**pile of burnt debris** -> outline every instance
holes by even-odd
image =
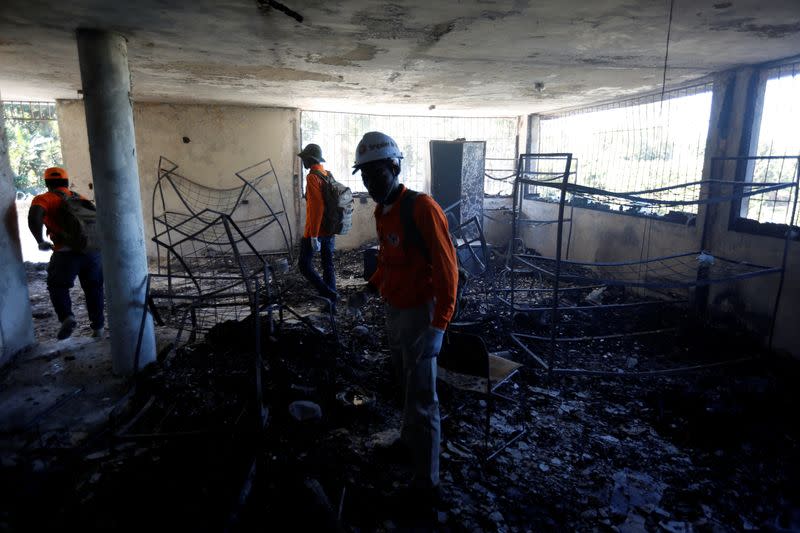
[[[553,530],[665,531],[800,530],[798,399],[796,364],[760,353],[725,326],[686,330],[674,357],[702,361],[759,355],[738,364],[634,380],[605,377],[550,377],[510,341],[509,331],[520,329],[502,305],[487,298],[471,306],[463,329],[482,337],[488,349],[524,365],[503,390],[507,400],[493,404],[490,443],[500,442],[522,425],[527,431],[490,461],[484,460],[486,401],[481,395],[440,387],[443,421],[441,474],[446,505],[434,515],[419,515],[396,496],[410,476],[403,466],[384,463],[374,448],[396,435],[400,424],[398,391],[393,383],[380,303],[374,300],[359,318],[338,314],[338,341],[329,333],[322,313],[314,328],[298,321],[264,333],[260,361],[253,352],[253,320],[218,324],[201,341],[182,348],[138,376],[129,409],[112,420],[105,432],[46,461],[32,456],[29,470],[14,480],[17,507],[6,506],[4,523],[37,529],[70,526],[90,530],[126,530],[245,531],[284,527],[300,530],[380,531],[409,527],[454,531],[530,531]],[[359,252],[337,252],[337,271],[343,295],[356,289],[363,268]],[[302,278],[290,272],[284,291],[298,307],[313,299]],[[638,364],[646,368],[650,346],[643,342],[637,352]]]

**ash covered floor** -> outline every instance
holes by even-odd
[[[480,461],[485,409],[480,396],[440,389],[443,414],[452,413],[444,422],[441,471],[446,507],[431,515],[416,513],[397,496],[409,475],[403,466],[384,461],[374,446],[390,438],[399,427],[399,407],[384,341],[382,307],[373,301],[359,320],[338,312],[339,343],[296,321],[270,336],[264,328],[262,387],[269,414],[263,431],[257,418],[253,322],[220,324],[201,341],[172,353],[139,376],[124,408],[110,411],[108,422],[90,435],[63,436],[55,443],[30,438],[23,447],[3,451],[0,529],[33,530],[72,527],[90,531],[121,530],[250,531],[276,529],[378,531],[412,528],[447,531],[540,531],[544,530],[653,531],[800,530],[800,499],[795,491],[798,478],[797,363],[759,354],[730,329],[710,327],[685,331],[673,355],[677,364],[759,355],[747,362],[684,374],[639,379],[548,377],[508,337],[512,322],[501,306],[486,305],[468,330],[483,336],[490,351],[509,351],[508,357],[525,365],[503,391],[519,403],[499,402],[491,425],[503,437],[524,421],[528,432],[488,464]],[[329,326],[299,275],[292,270],[282,282],[289,303],[306,314],[320,331]],[[337,252],[338,282],[343,295],[358,289],[362,266],[359,252]],[[320,405],[322,418],[298,423],[289,413],[288,405],[299,399]],[[45,313],[47,298],[37,269],[29,269],[35,313]],[[671,361],[649,359],[650,344],[638,346],[637,364],[642,369],[662,367]],[[38,318],[37,336],[50,326]],[[107,367],[98,364],[98,375],[109,376]]]

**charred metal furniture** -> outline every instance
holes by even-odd
[[[764,332],[768,348],[772,347],[775,321],[783,287],[789,242],[794,237],[791,223],[783,230],[784,248],[779,264],[763,265],[752,262],[746,257],[723,257],[715,253],[707,205],[731,204],[731,218],[736,208],[752,198],[781,194],[790,214],[788,221],[795,220],[800,176],[800,157],[754,157],[712,158],[711,179],[641,191],[616,192],[580,185],[570,181],[573,175],[571,154],[523,154],[520,158],[514,189],[512,242],[522,241],[527,222],[525,203],[534,197],[529,190],[548,191],[552,194],[537,194],[535,198],[550,198],[551,209],[556,208],[554,258],[531,253],[522,246],[513,246],[509,254],[509,288],[498,289],[513,315],[528,317],[528,331],[517,331],[511,335],[518,346],[552,375],[592,375],[620,377],[666,374],[739,361],[738,359],[636,372],[637,359],[630,345],[624,348],[616,343],[649,339],[660,347],[670,345],[662,336],[681,330],[686,314],[696,317],[705,314],[710,288],[765,276],[776,276],[774,305]],[[564,211],[575,206],[606,206],[605,210],[643,217],[640,259],[611,261],[577,261],[565,259],[564,248],[569,249],[570,238],[564,235],[565,225],[576,226],[573,213],[567,218]],[[705,208],[684,218],[682,231],[689,242],[696,239],[700,247],[669,254],[650,255],[653,214],[674,218],[686,206]],[[784,180],[762,179],[744,182],[742,169],[755,167],[765,160],[788,160],[791,175],[778,176]],[[596,353],[575,365],[575,346],[590,346]],[[651,321],[642,328],[637,320],[649,314],[661,320],[669,317],[673,322]],[[612,362],[613,357],[628,349],[625,360]],[[614,293],[613,301],[604,301],[603,292]]]
[[[527,430],[525,422],[526,413],[524,407],[519,407],[521,422],[510,434],[496,438],[492,438],[492,416],[498,414],[497,400],[517,405],[517,401],[497,391],[510,381],[518,372],[522,365],[498,355],[489,353],[483,340],[479,335],[449,330],[438,358],[438,380],[448,386],[458,390],[476,394],[477,398],[484,400],[486,405],[483,426],[484,438],[482,460],[488,462],[525,434]],[[449,410],[453,413],[461,413],[465,404],[459,406],[451,406]],[[443,420],[452,416],[448,414]]]
[[[152,199],[154,240],[157,253],[157,272],[151,276],[151,299],[166,299],[171,310],[182,309],[179,331],[191,320],[193,335],[225,320],[240,320],[257,312],[258,291],[267,290],[268,300],[277,295],[268,293],[272,280],[269,271],[269,259],[276,263],[292,260],[291,229],[278,179],[270,161],[266,160],[236,172],[233,186],[226,188],[212,188],[198,183],[178,173],[178,165],[163,157],[159,159],[158,176]],[[276,196],[281,210],[274,210],[264,195],[269,191]]]
[[[431,195],[446,212],[451,227],[459,226],[475,217],[481,221],[483,214],[486,141],[453,141],[431,140],[430,145],[431,177]],[[471,233],[467,236],[471,238],[476,234]],[[464,228],[469,232],[474,228]]]

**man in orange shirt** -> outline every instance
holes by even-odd
[[[40,250],[53,250],[48,267],[47,284],[52,303],[61,325],[56,337],[60,340],[72,335],[77,323],[72,312],[72,304],[69,291],[78,276],[84,293],[93,337],[102,337],[104,330],[104,310],[103,277],[100,253],[95,251],[85,252],[70,249],[65,243],[65,236],[60,224],[59,217],[63,200],[61,195],[79,195],[70,191],[67,171],[59,167],[52,167],[45,170],[44,178],[48,191],[33,198],[28,217],[28,226],[38,244]],[[53,243],[45,240],[42,235],[44,225]]]
[[[322,189],[324,185],[323,176],[329,175],[322,165],[324,161],[320,146],[316,144],[308,144],[298,155],[301,159],[305,169],[309,170],[306,179],[306,222],[300,249],[299,268],[304,277],[312,284],[320,295],[328,300],[328,309],[334,312],[337,296],[333,255],[335,244],[335,235],[330,235],[323,230],[322,225],[325,206]],[[313,265],[314,253],[320,251],[323,274],[322,279],[317,273]]]
[[[410,190],[399,183],[402,154],[394,140],[381,132],[368,132],[358,144],[354,169],[360,170],[363,182],[373,200],[378,204],[375,210],[376,226],[380,245],[377,270],[368,283],[368,291],[380,293],[386,303],[387,332],[394,365],[404,393],[403,422],[400,441],[393,447],[409,450],[415,473],[409,489],[417,496],[426,500],[435,499],[439,482],[440,421],[436,383],[437,366],[436,358],[440,351],[445,330],[454,312],[458,277],[457,259],[449,234],[447,220],[441,208],[430,196]],[[365,298],[356,296],[348,303],[352,307],[359,307]]]

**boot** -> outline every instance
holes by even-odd
[[[67,338],[71,336],[77,324],[77,323],[73,316],[71,315],[62,321],[61,326],[57,334],[57,339],[62,340]]]

